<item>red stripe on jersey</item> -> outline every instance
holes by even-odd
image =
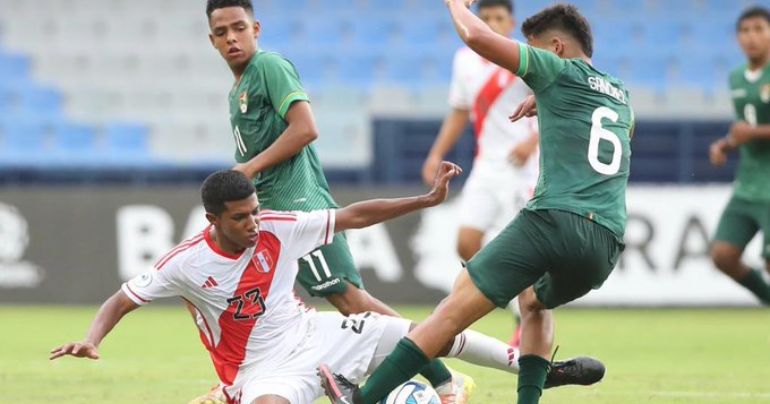
[[[267,299],[270,289],[281,249],[281,244],[276,236],[268,232],[260,232],[259,241],[256,249],[270,255],[270,261],[271,267],[268,272],[261,271],[255,265],[254,260],[250,260],[243,272],[236,290],[231,301],[226,310],[222,312],[219,321],[221,335],[219,343],[211,353],[215,368],[221,381],[227,385],[232,385],[237,376],[240,367],[245,357],[250,335],[259,318],[264,311],[264,303]]]
[[[477,145],[476,156],[480,153],[480,141],[484,125],[488,116],[489,111],[493,105],[503,93],[515,80],[516,76],[506,69],[498,68],[496,72],[492,74],[488,80],[484,85],[477,96],[473,106],[474,124],[475,135],[477,140]]]
[[[282,216],[275,216],[272,215],[268,216],[260,216],[259,219],[261,221],[282,221],[293,222],[297,220],[296,217]]]
[[[296,214],[289,211],[282,211],[270,210],[266,209],[260,211],[260,215],[276,215],[289,216],[296,217]]]
[[[239,259],[243,252],[237,254],[233,254],[225,251],[220,248],[214,241],[211,237],[210,230],[213,226],[209,226],[204,233],[204,238],[209,246],[213,251],[219,255],[223,256],[223,257],[235,260]]]
[[[150,303],[151,301],[143,298],[133,291],[130,286],[129,283],[126,283],[126,289],[135,297],[144,303]]]
[[[204,239],[204,234],[199,234],[194,237],[183,242],[178,245],[173,249],[165,255],[155,264],[155,268],[159,270],[169,261],[175,256],[181,252],[188,249]]]

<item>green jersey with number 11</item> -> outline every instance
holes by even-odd
[[[625,199],[631,155],[630,140],[634,119],[627,91],[621,81],[597,70],[583,60],[560,58],[551,52],[520,43],[520,66],[517,73],[529,86],[536,96],[540,134],[540,175],[534,196],[527,206],[529,210],[554,209],[576,213],[606,227],[622,240],[627,218]]]
[[[269,147],[278,139],[288,126],[285,117],[291,105],[295,102],[309,100],[301,84],[295,68],[290,62],[278,54],[270,52],[258,51],[252,58],[239,81],[231,91],[229,99],[231,124],[236,145],[235,159],[240,163],[246,162]],[[259,173],[254,181],[262,208],[275,210],[295,210],[306,211],[337,207],[330,193],[321,165],[314,148],[312,144],[304,147],[293,157]]]
[[[770,124],[770,64],[755,72],[750,72],[746,66],[736,69],[730,73],[730,88],[735,111],[738,120],[744,121],[753,126]],[[744,199],[755,202],[770,202],[770,140],[754,140],[739,146],[740,159],[736,177],[734,192],[735,196]]]

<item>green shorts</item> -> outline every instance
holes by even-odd
[[[622,241],[608,229],[586,218],[569,212],[556,210],[525,210],[520,212],[506,228],[467,263],[467,269],[472,280],[482,293],[499,307],[504,307],[515,297],[527,288],[533,285],[539,301],[548,308],[553,308],[572,301],[601,286],[612,271],[624,247]]]
[[[724,210],[720,219],[714,240],[717,241],[725,242],[741,249],[745,248],[758,231],[762,230],[763,236],[763,248],[762,256],[766,259],[770,259],[770,203],[766,202],[755,202],[739,198],[733,196]]]
[[[312,252],[299,260],[299,271],[297,280],[310,295],[323,297],[345,292],[348,282],[358,288],[363,290],[363,283],[359,273],[356,268],[345,237],[344,233],[337,233],[331,243]]]

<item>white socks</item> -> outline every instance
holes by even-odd
[[[452,347],[449,352],[448,356],[457,358],[470,363],[486,367],[493,368],[513,373],[518,373],[519,369],[518,365],[519,351],[496,339],[471,330],[466,330],[456,336]]]

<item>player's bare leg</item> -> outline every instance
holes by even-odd
[[[750,268],[747,267],[740,261],[744,250],[725,242],[715,241],[711,248],[711,257],[714,264],[719,270],[730,277],[737,282],[744,278],[750,271]]]
[[[453,289],[449,296],[443,300],[429,317],[418,325],[409,333],[408,338],[416,345],[429,357],[436,357],[446,345],[452,341],[454,337],[476,321],[496,308],[493,302],[486,298],[471,280],[467,270],[463,269],[456,279]]]
[[[770,305],[770,286],[762,277],[761,273],[750,268],[740,260],[744,250],[728,243],[719,241],[715,241],[711,248],[711,257],[714,264],[717,268],[735,281],[749,290],[766,305]],[[770,272],[770,265],[766,264],[766,269]]]
[[[458,233],[457,250],[458,254],[464,261],[468,261],[481,249],[484,236],[485,233],[481,230],[469,227],[461,227]]]
[[[369,311],[385,315],[396,317],[401,317],[398,313],[387,305],[364,290],[360,289],[348,282],[346,287],[343,293],[329,295],[325,297],[340,313],[346,316],[348,315],[361,313]]]
[[[554,322],[552,312],[548,310],[538,301],[533,288],[531,286],[519,295],[519,302],[522,319],[522,336],[520,344],[521,355],[519,361],[520,371],[518,389],[518,404],[531,404],[538,403],[544,387],[546,378],[550,368],[550,363],[548,359],[552,350],[554,333]]]
[[[272,395],[267,395],[265,396],[261,396],[253,400],[251,404],[292,404],[288,400],[280,396]]]

